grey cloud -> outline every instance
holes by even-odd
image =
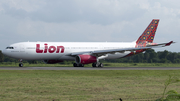
[[[106,14],[104,14],[98,11],[98,8],[94,8],[90,6],[88,7],[83,6],[83,4],[79,5],[77,2],[70,0],[64,0],[58,1],[58,0],[56,1],[48,1],[45,3],[47,4],[40,7],[36,10],[31,12],[27,12],[26,10],[20,9],[11,8],[7,5],[4,6],[5,12],[5,14],[10,15],[10,16],[22,19],[29,18],[35,21],[42,21],[50,23],[69,23],[74,22],[83,21],[95,24],[106,24],[104,25],[110,24],[121,21],[122,20],[132,20],[137,18],[141,16],[145,13],[145,10],[141,9],[140,9],[138,5],[133,5],[124,9],[123,10],[123,6],[121,11],[114,15],[113,14],[110,9],[108,12],[107,10]]]
[[[28,13],[24,10],[20,9],[15,9],[6,7],[6,9],[4,13],[5,14],[18,19],[26,19],[24,18],[28,17]]]
[[[85,9],[85,7],[74,5],[77,3],[73,2],[67,2],[63,1],[65,2],[61,2],[55,3],[53,2],[49,3],[41,9],[32,13],[31,16],[32,19],[34,20],[38,20],[46,22],[53,22],[57,23],[70,22],[74,22],[83,21],[92,23],[97,24],[110,24],[123,20],[130,20],[135,19],[141,16],[145,13],[145,10],[140,9],[137,4],[128,9],[123,11],[123,13],[119,12],[122,14],[117,14],[116,16],[112,15],[111,16],[112,12],[107,11],[108,15],[99,12],[95,9],[94,9],[86,7]]]

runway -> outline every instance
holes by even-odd
[[[0,70],[180,70],[180,67],[105,67],[101,68],[85,67],[0,67]]]

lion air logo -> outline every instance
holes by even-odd
[[[45,47],[41,49],[40,46],[40,44],[36,44],[36,53],[64,53],[64,48],[65,50],[64,46],[47,46],[49,45],[45,43],[44,46]]]

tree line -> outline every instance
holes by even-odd
[[[180,63],[180,52],[171,52],[166,50],[162,51],[155,52],[153,49],[149,49],[149,50],[144,51],[146,52],[140,53],[129,57],[117,59],[112,60],[114,59],[105,60],[106,62],[119,63]]]
[[[155,52],[153,49],[149,49],[149,50],[144,51],[146,52],[141,53],[128,57],[117,59],[110,59],[100,60],[104,62],[119,63],[180,63],[180,52],[171,52],[166,50],[162,51]],[[1,49],[0,51],[0,63],[5,62],[18,62],[18,59],[11,58],[2,54]],[[43,63],[42,59],[41,61],[37,60],[27,61],[23,60],[24,63],[27,63],[25,62],[32,64]],[[64,62],[60,64],[66,64],[73,63],[73,61],[66,61]]]

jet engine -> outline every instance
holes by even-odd
[[[45,60],[43,61],[47,64],[53,64],[63,62],[62,60]]]
[[[75,59],[76,63],[81,64],[86,64],[93,63],[97,62],[97,57],[90,55],[77,55]]]

